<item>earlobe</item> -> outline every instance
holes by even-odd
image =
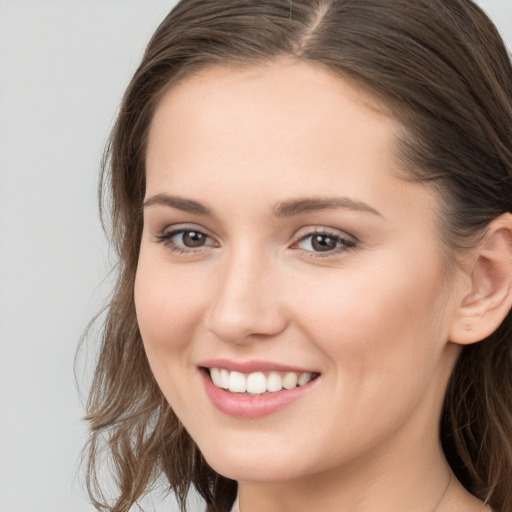
[[[483,340],[496,330],[509,312],[512,306],[512,214],[506,213],[497,218],[489,224],[487,231],[475,252],[471,266],[468,271],[471,285],[468,293],[463,296],[450,329],[450,341],[464,345],[473,343]]]

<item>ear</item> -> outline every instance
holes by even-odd
[[[497,218],[490,223],[485,235],[473,254],[470,264],[467,270],[469,281],[469,292],[464,292],[456,313],[454,320],[450,327],[449,340],[455,343],[463,345],[474,343],[482,340],[490,335],[497,329],[509,312],[512,306],[512,213],[506,213]]]

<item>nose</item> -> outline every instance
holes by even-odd
[[[267,339],[277,335],[285,329],[287,324],[287,316],[281,299],[282,295],[282,289],[271,264],[259,255],[240,252],[222,263],[217,276],[215,293],[206,315],[206,328],[217,337],[227,342],[238,344],[246,343],[250,340],[261,339]]]

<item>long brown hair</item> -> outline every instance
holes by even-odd
[[[228,512],[237,493],[236,483],[212,471],[166,401],[152,376],[143,348],[134,310],[133,288],[142,229],[142,203],[145,191],[145,153],[149,125],[161,97],[170,86],[200,67],[218,64],[240,66],[260,63],[284,56],[318,64],[356,82],[383,102],[404,127],[396,151],[410,173],[408,179],[424,181],[438,189],[442,197],[441,234],[449,255],[464,249],[498,215],[512,211],[512,66],[504,45],[490,19],[470,0],[181,0],[157,29],[127,90],[105,154],[100,192],[104,216],[109,213],[111,237],[119,258],[117,283],[106,313],[101,346],[87,408],[90,431],[87,482],[91,498],[98,509],[125,512],[164,474],[185,511],[186,496],[192,484],[206,501],[209,511]],[[454,472],[471,493],[486,501],[497,511],[512,511],[512,317],[510,312],[500,328],[485,341],[465,347],[455,368],[446,395],[440,432],[445,452]],[[107,506],[96,471],[103,452],[112,465],[117,485],[117,497]]]

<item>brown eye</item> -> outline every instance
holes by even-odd
[[[296,245],[299,248],[313,255],[323,253],[326,255],[336,255],[342,252],[345,252],[355,247],[357,243],[352,239],[328,231],[324,232],[314,232],[302,237]]]
[[[157,237],[158,241],[173,251],[180,252],[191,252],[216,246],[215,241],[209,236],[202,232],[191,229],[180,229],[168,232],[167,232]]]
[[[195,248],[203,246],[207,242],[207,237],[202,233],[195,231],[184,231],[182,234],[182,241],[183,245],[189,248]]]
[[[311,245],[314,251],[321,252],[331,251],[337,248],[338,243],[338,239],[327,235],[318,234],[311,237]]]

